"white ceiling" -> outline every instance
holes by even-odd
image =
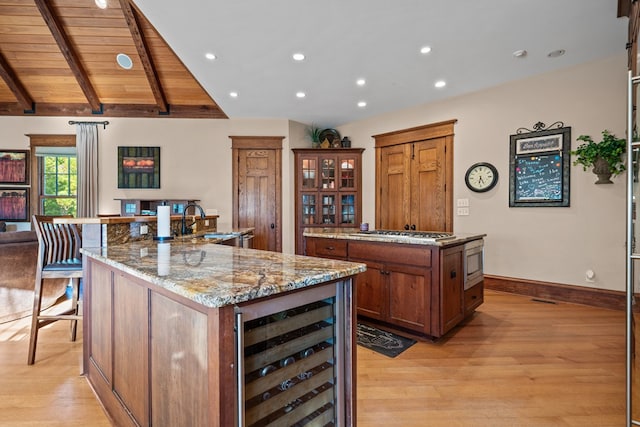
[[[138,6],[204,87],[230,118],[283,118],[330,127],[482,89],[503,83],[625,52],[628,18],[616,18],[617,0],[611,0],[240,0],[134,0]],[[558,49],[566,49],[566,55],[550,59],[546,54]],[[300,63],[291,60],[294,52],[303,52],[307,59]],[[515,58],[511,53],[524,48],[529,53],[523,58]],[[432,52],[424,56],[418,51],[424,44],[432,47]],[[446,88],[436,89],[433,84],[441,78],[447,82]],[[213,62],[204,58],[208,51],[218,56]],[[358,78],[366,79],[366,85],[360,88],[355,83]],[[307,93],[304,99],[295,98],[298,90]],[[358,108],[357,101],[366,101],[366,108]],[[231,91],[239,92],[237,98],[229,97]]]

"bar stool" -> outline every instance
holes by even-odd
[[[80,254],[81,242],[80,234],[75,224],[53,224],[53,216],[32,215],[32,221],[38,240],[39,248],[34,293],[34,299],[28,359],[28,365],[34,364],[38,333],[39,329],[58,320],[71,320],[71,341],[76,341],[77,322],[82,317],[79,311],[79,292],[80,280],[83,276],[82,263]],[[72,305],[70,309],[58,314],[41,315],[43,288],[46,279],[55,279],[66,278],[72,280]]]

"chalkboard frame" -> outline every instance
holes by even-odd
[[[550,129],[510,135],[509,187],[510,191],[509,207],[570,207],[570,161],[571,139],[571,127],[562,127],[555,129]],[[518,160],[527,157],[546,156],[557,155],[561,158],[561,174],[559,188],[561,197],[546,197],[528,198],[520,189],[519,180],[517,172]]]

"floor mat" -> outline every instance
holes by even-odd
[[[411,346],[416,343],[416,341],[385,331],[376,328],[365,324],[358,323],[357,328],[357,344],[392,358],[397,356]]]

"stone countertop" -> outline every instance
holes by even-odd
[[[141,241],[102,248],[85,248],[81,250],[85,256],[102,262],[210,308],[222,307],[347,277],[363,272],[367,267],[363,264],[233,247],[215,244],[203,239],[185,237],[176,239],[167,244],[153,241]]]
[[[421,238],[414,238],[406,236],[396,236],[384,235],[384,236],[369,234],[360,234],[358,228],[319,228],[321,227],[313,228],[304,228],[303,235],[306,237],[311,237],[365,241],[392,243],[413,244],[420,245],[439,246],[443,247],[459,245],[474,240],[482,239],[487,234],[475,233],[453,233],[454,238],[438,241],[428,240]]]

